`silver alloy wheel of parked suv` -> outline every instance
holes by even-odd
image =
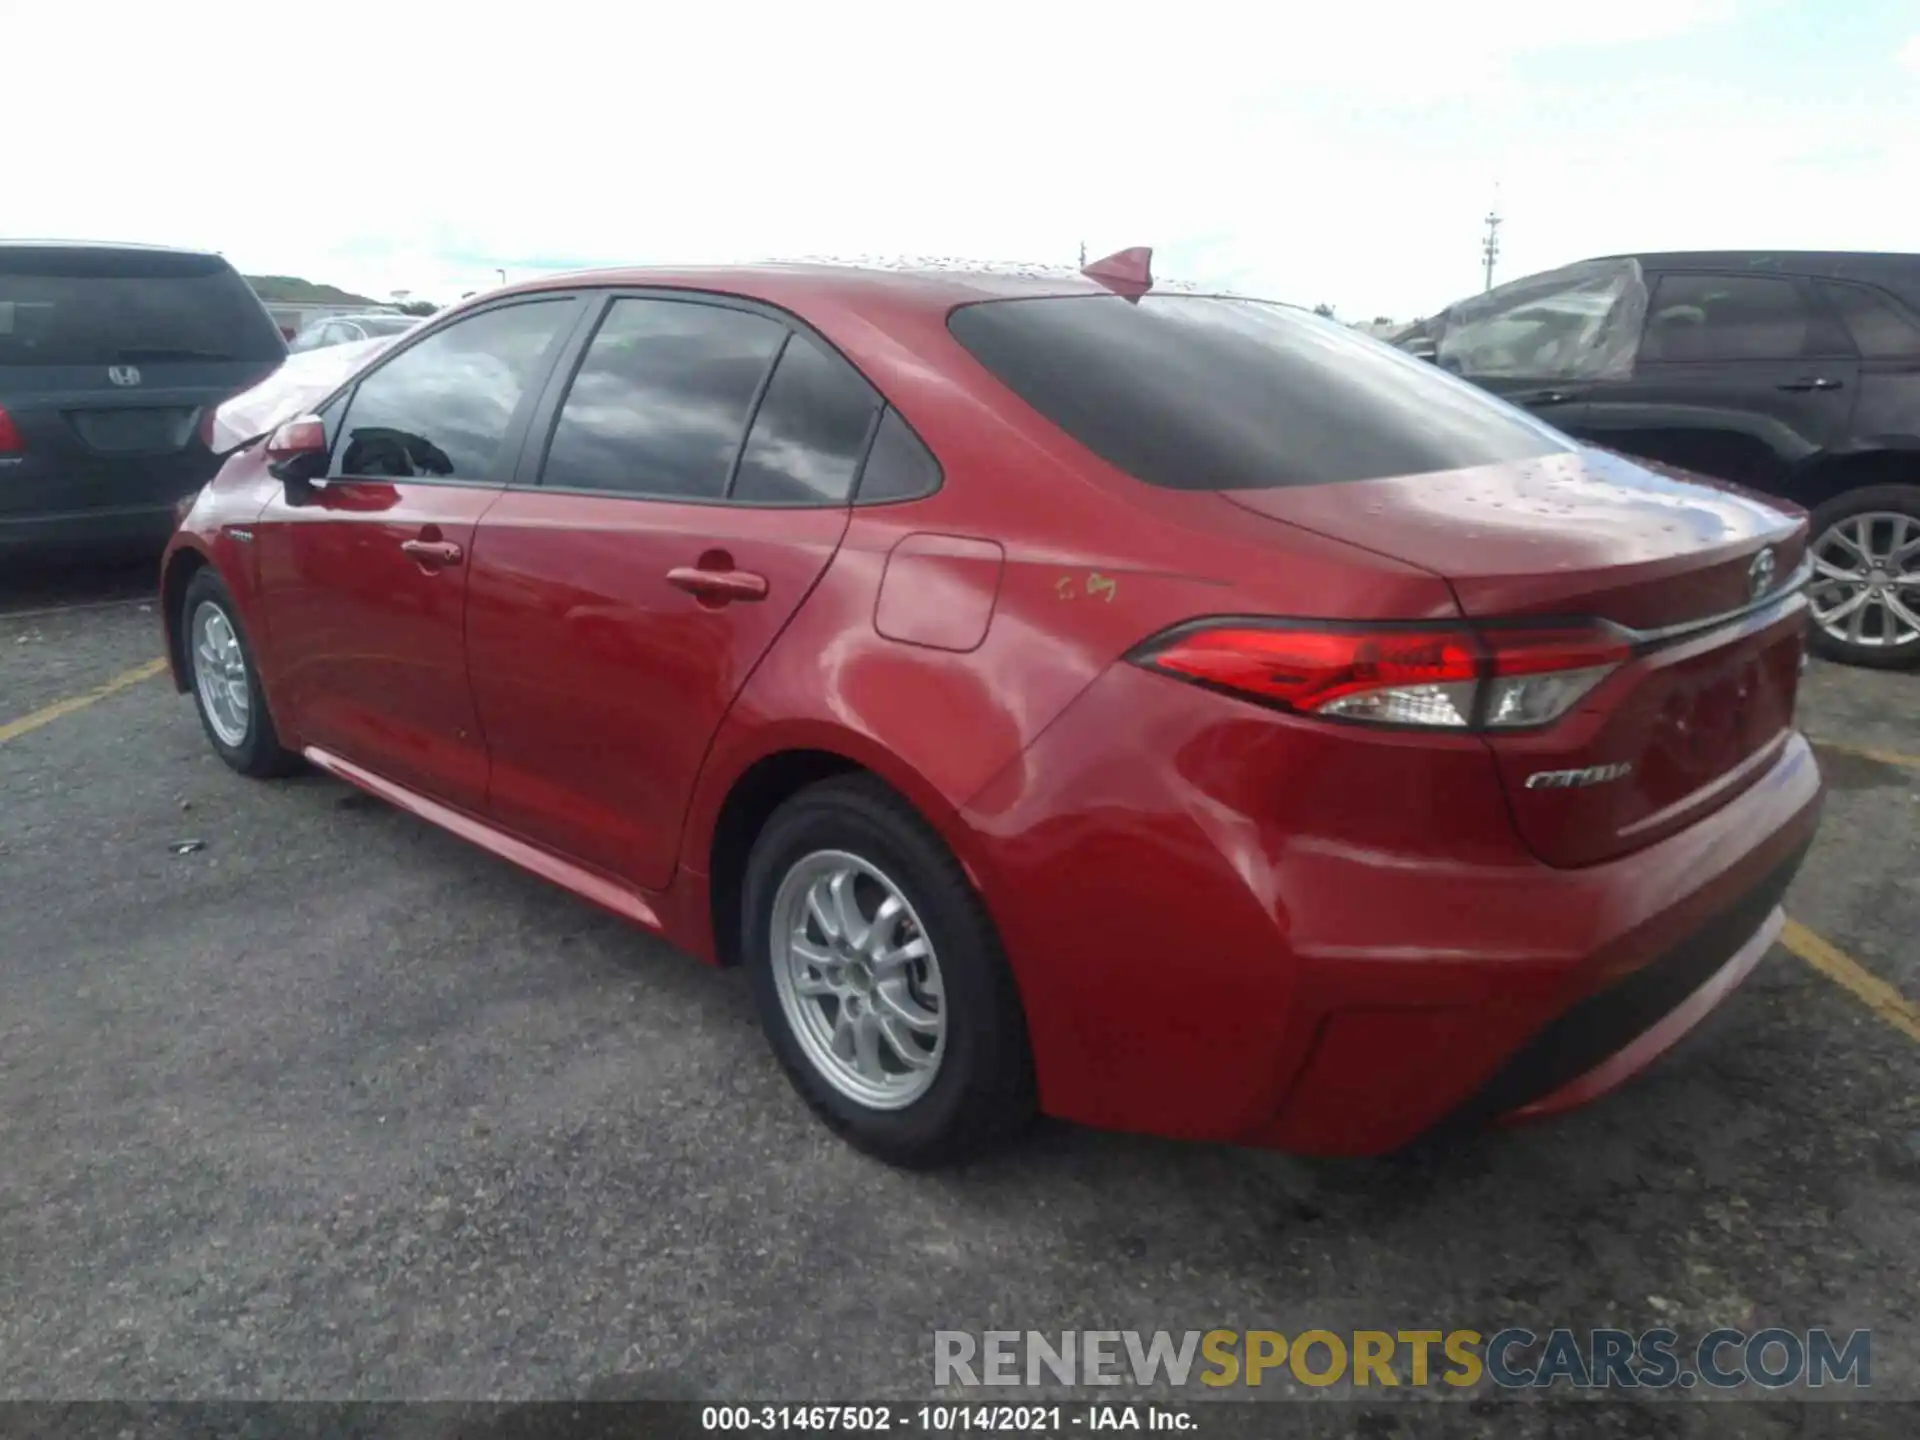
[[[1868,510],[1838,518],[1821,530],[1811,544],[1815,572],[1809,593],[1816,625],[1837,645],[1886,652],[1912,650],[1920,655],[1920,519],[1892,510]]]

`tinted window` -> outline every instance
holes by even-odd
[[[846,361],[806,335],[795,333],[785,347],[755,417],[731,492],[733,498],[748,503],[781,504],[844,503],[848,499],[880,400]]]
[[[559,414],[544,467],[542,484],[670,498],[717,499],[723,497],[750,410],[787,329],[764,317],[731,308],[682,301],[623,299],[614,302],[587,352]]]
[[[910,499],[930,494],[940,486],[941,474],[937,461],[896,412],[889,408],[881,419],[859,481],[858,500],[864,504]]]
[[[1649,312],[1641,353],[1642,359],[1666,361],[1701,361],[1791,359],[1814,353],[1829,353],[1832,347],[1817,344],[1810,309],[1798,286],[1790,280],[1760,277],[1669,274],[1661,278]]]
[[[1844,321],[1859,352],[1867,358],[1920,358],[1920,327],[1890,301],[1867,289],[1850,285],[1827,284],[1821,287]]]
[[[335,452],[333,474],[387,477],[448,477],[477,480],[504,479],[502,445],[527,389],[539,373],[544,355],[573,311],[569,300],[515,304],[460,320],[408,349],[370,374],[356,389],[342,427],[345,441]]]
[[[1325,320],[1273,304],[1190,296],[1147,296],[1135,304],[1116,296],[994,301],[959,308],[949,326],[965,347],[1036,410],[1109,462],[1151,484],[1180,489],[1264,488],[1433,472],[1535,457],[1572,448],[1565,437],[1464,381]]]
[[[276,361],[286,354],[286,343],[249,286],[223,259],[161,252],[18,248],[0,246],[0,364],[99,365],[176,361]]]

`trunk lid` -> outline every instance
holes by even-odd
[[[1761,775],[1792,728],[1804,639],[1804,602],[1793,583],[1807,548],[1804,514],[1733,488],[1591,450],[1516,464],[1385,480],[1223,493],[1245,509],[1429,569],[1449,581],[1467,618],[1484,622],[1602,620],[1636,633],[1635,653],[1557,722],[1536,731],[1486,732],[1518,830],[1535,855],[1556,867],[1592,864],[1653,843],[1725,804]]]

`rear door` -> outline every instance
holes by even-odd
[[[475,525],[504,489],[547,369],[579,318],[582,301],[572,296],[516,298],[462,317],[381,360],[335,408],[329,476],[319,487],[290,486],[266,506],[251,529],[276,676],[274,699],[303,739],[419,793],[476,813],[485,803],[487,757],[468,684],[463,633]]]
[[[654,889],[672,876],[686,803],[712,737],[743,684],[827,567],[848,525],[850,489],[880,413],[880,398],[835,351],[774,313],[709,298],[628,293],[610,299],[570,381],[557,381],[536,423],[525,473],[539,484],[512,490],[479,522],[467,630],[473,686],[492,764],[489,807],[497,823],[575,860]]]
[[[1860,361],[1844,326],[1806,282],[1783,276],[1670,272],[1654,277],[1645,331],[1631,378],[1594,384],[1571,430],[1597,444],[1775,494],[1783,493],[1794,470],[1845,437],[1858,389]]]
[[[205,484],[218,464],[202,439],[203,424],[217,403],[258,381],[286,358],[286,344],[246,282],[217,256],[132,248],[0,246],[0,399],[14,436],[0,457],[0,520],[124,522],[129,535],[152,525],[164,539],[173,501]]]

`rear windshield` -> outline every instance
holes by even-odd
[[[1433,366],[1307,313],[1259,301],[1176,295],[1149,296],[1136,303],[1114,295],[986,301],[956,309],[948,323],[958,342],[1031,406],[1103,459],[1151,485],[1184,490],[1258,489],[1419,474],[1530,459],[1575,448],[1565,435]]]
[[[417,317],[405,316],[372,316],[359,318],[354,321],[368,336],[396,335],[403,333],[419,323]]]
[[[203,361],[275,362],[286,354],[286,343],[245,280],[219,257],[157,252],[0,248],[0,365],[100,365]]]

